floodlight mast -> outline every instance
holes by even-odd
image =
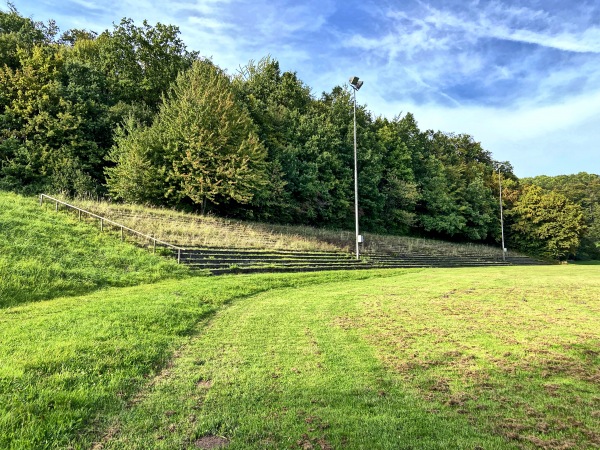
[[[502,188],[501,173],[500,169],[505,167],[504,164],[500,164],[497,169],[498,170],[499,186],[499,195],[500,213],[501,233],[502,255],[503,261],[507,260],[505,255],[506,251],[505,245],[504,228],[503,216],[502,193]]]
[[[359,224],[358,201],[358,186],[357,163],[357,136],[356,113],[356,92],[362,87],[363,83],[358,77],[354,76],[349,79],[350,84],[353,89],[354,107],[354,173],[355,207],[355,250],[356,260],[360,259],[359,250]]]

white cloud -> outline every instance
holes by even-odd
[[[188,23],[193,26],[198,26],[209,29],[213,32],[225,30],[233,30],[235,27],[231,24],[214,18],[206,17],[199,17],[193,16],[188,19]]]
[[[600,140],[600,130],[597,126],[597,121],[600,116],[600,90],[572,98],[562,103],[544,106],[526,103],[515,105],[501,109],[482,106],[464,106],[459,108],[441,107],[435,104],[418,105],[395,102],[380,98],[371,101],[371,106],[390,118],[402,111],[409,111],[414,114],[422,130],[429,129],[470,134],[486,149],[492,152],[494,158],[498,160],[509,160],[514,166],[518,176],[532,176],[542,174],[554,175],[582,171],[598,172],[597,152]]]

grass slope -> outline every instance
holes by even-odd
[[[130,244],[121,244],[112,237],[101,233],[92,225],[78,222],[72,215],[54,212],[52,206],[47,204],[42,209],[35,198],[28,198],[10,193],[0,192],[0,308],[32,301],[44,300],[60,296],[81,294],[109,286],[124,286],[151,282],[170,277],[181,276],[187,273],[187,269],[178,265],[173,261],[153,255]]]

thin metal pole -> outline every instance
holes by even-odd
[[[501,229],[502,245],[502,256],[504,262],[505,260],[505,243],[504,236],[503,215],[502,195],[502,191],[501,176],[500,167],[498,168],[499,182],[499,188],[500,210]]]
[[[178,252],[177,263],[179,264],[181,260],[181,248],[178,248]]]
[[[359,254],[359,227],[358,204],[358,188],[357,165],[357,136],[356,113],[356,89],[353,89],[354,97],[354,174],[355,208],[355,248],[356,260],[360,259]]]

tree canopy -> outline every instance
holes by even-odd
[[[110,193],[117,199],[158,204],[165,203],[176,205],[182,201],[187,201],[200,206],[204,213],[208,201],[216,205],[223,201],[234,201],[240,204],[249,203],[256,192],[261,190],[266,184],[264,165],[266,153],[255,132],[254,125],[247,111],[235,98],[229,77],[209,61],[196,61],[189,70],[180,74],[165,98],[151,126],[134,125],[131,117],[126,129],[121,128],[116,144],[108,157],[117,165],[106,169],[108,175],[107,184]]]
[[[61,34],[52,20],[45,24],[21,16],[11,4],[6,12],[0,11],[0,181],[0,188],[30,193],[61,192],[71,195],[107,195],[119,201],[148,203],[266,221],[344,228],[354,228],[353,152],[353,96],[348,86],[336,86],[318,96],[292,71],[282,71],[278,61],[269,56],[246,64],[230,75],[195,51],[188,51],[175,26],[143,22],[140,27],[128,18],[104,32],[71,29]],[[600,175],[586,174],[518,180],[509,162],[497,162],[473,136],[421,129],[411,112],[388,118],[376,116],[363,105],[357,105],[359,204],[361,230],[497,244],[500,240],[499,175],[503,181],[503,205],[507,214],[507,239],[512,247],[560,260],[572,256],[599,257],[600,229],[599,221]]]

